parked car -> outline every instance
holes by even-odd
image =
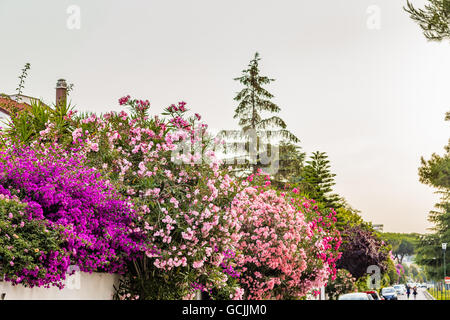
[[[355,293],[351,293],[340,295],[338,298],[338,300],[374,300],[371,295],[368,294],[364,292],[353,292]]]
[[[366,293],[372,297],[374,301],[375,300],[385,300],[381,297],[380,296],[377,291],[365,291],[365,293]]]
[[[395,285],[393,286],[395,290],[398,295],[402,295],[406,294],[406,288],[402,285],[398,284],[400,285]]]
[[[397,297],[396,289],[393,287],[386,287],[381,290],[381,296],[386,300],[395,300],[399,299]]]

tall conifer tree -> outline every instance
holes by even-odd
[[[275,114],[280,112],[280,107],[270,100],[275,97],[268,91],[264,87],[275,80],[260,74],[259,62],[261,59],[257,52],[254,57],[250,62],[247,69],[243,70],[241,76],[234,79],[242,84],[244,88],[238,92],[234,99],[239,104],[235,110],[234,118],[239,120],[239,125],[241,129],[236,135],[241,141],[241,145],[244,145],[245,155],[238,155],[238,171],[256,171],[257,169],[265,166],[267,160],[278,162],[277,155],[278,151],[278,147],[281,142],[298,143],[299,139],[287,129],[287,125],[280,117]],[[249,153],[256,155],[253,163],[249,156]],[[230,132],[225,132],[225,136],[231,137]],[[264,113],[273,115],[266,118]],[[252,134],[255,134],[253,141]]]
[[[308,185],[310,190],[312,190],[310,196],[317,201],[321,202],[327,207],[331,207],[335,208],[340,207],[339,202],[339,196],[335,194],[332,194],[335,183],[334,178],[336,175],[330,172],[330,162],[326,153],[317,151],[312,153],[311,159],[306,162],[307,164],[304,168],[302,176],[303,177],[302,182]]]

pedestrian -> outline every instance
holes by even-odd
[[[417,293],[418,295],[417,291],[417,287],[415,286],[413,289],[414,300],[415,298],[416,300]]]
[[[407,283],[406,288],[407,299],[409,299],[411,291],[410,292],[410,287]]]

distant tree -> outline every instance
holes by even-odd
[[[373,229],[370,223],[366,222],[360,215],[360,211],[356,210],[352,208],[345,207],[341,207],[336,209],[337,217],[336,227],[342,232],[350,227],[360,227],[365,230],[373,232]]]
[[[255,172],[258,168],[264,167],[265,157],[274,158],[278,146],[281,140],[287,143],[298,143],[299,139],[287,129],[287,125],[279,116],[273,115],[264,119],[264,113],[275,114],[280,112],[280,107],[270,100],[275,97],[263,87],[268,84],[276,80],[260,75],[259,61],[262,60],[257,52],[254,57],[250,62],[247,69],[242,71],[242,75],[234,80],[239,81],[244,87],[233,99],[239,103],[235,111],[234,118],[239,120],[239,124],[241,131],[236,133],[228,132],[222,132],[225,138],[236,138],[244,141],[245,149],[245,155],[234,155],[240,162],[235,164],[238,171],[251,171]],[[235,152],[233,143],[227,143],[226,152],[229,154]],[[255,156],[254,162],[248,155],[249,153]],[[252,134],[256,134],[253,142],[252,140]],[[273,160],[277,162],[277,158]]]
[[[317,201],[322,202],[327,207],[331,207],[335,208],[340,207],[339,202],[339,196],[335,194],[332,194],[335,183],[334,178],[336,175],[330,172],[330,162],[326,153],[317,151],[313,153],[309,161],[305,162],[308,164],[304,168],[302,176],[305,183],[312,187],[312,194],[309,195]]]
[[[430,40],[440,41],[444,39],[450,40],[450,28],[449,24],[450,14],[450,0],[428,0],[428,4],[424,5],[424,9],[416,9],[408,0],[405,11],[409,13],[411,18],[418,23],[422,30],[425,37]]]
[[[449,202],[439,204],[443,207],[446,206],[445,211],[431,211],[430,213],[429,220],[437,224],[432,230],[435,232],[428,234],[421,237],[419,244],[417,248],[417,253],[415,259],[416,263],[423,267],[424,270],[429,277],[436,280],[440,280],[444,275],[444,270],[443,255],[441,247],[442,243],[450,243],[450,211]],[[446,270],[449,270],[450,266],[448,259],[446,261]]]
[[[406,240],[402,240],[399,246],[393,252],[394,256],[397,256],[398,258],[398,262],[401,263],[402,263],[403,259],[405,256],[409,256],[414,254],[414,245],[410,242]]]
[[[385,232],[387,233],[381,233],[381,237],[388,243],[392,246],[392,252],[394,256],[398,263],[402,263],[405,256],[411,256],[415,254],[416,247],[419,241],[420,234],[414,233],[391,233]]]
[[[419,275],[419,271],[417,267],[413,265],[411,265],[411,272],[413,279],[417,279],[418,275]]]

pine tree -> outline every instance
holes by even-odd
[[[428,4],[424,6],[424,9],[417,9],[407,0],[407,7],[403,9],[410,14],[411,19],[417,22],[423,31],[425,37],[430,40],[440,41],[444,39],[450,40],[450,0],[428,0]]]
[[[310,160],[306,162],[307,164],[303,171],[302,178],[302,182],[308,185],[312,191],[310,195],[313,199],[322,203],[327,207],[331,207],[335,208],[339,207],[339,196],[335,194],[332,194],[333,188],[332,188],[335,184],[334,178],[336,175],[330,172],[330,162],[326,153],[317,151],[313,153]]]
[[[274,96],[262,86],[269,84],[275,80],[268,77],[260,75],[259,62],[261,60],[257,52],[254,57],[250,62],[247,69],[242,71],[242,75],[234,80],[240,82],[244,87],[233,99],[239,103],[235,111],[234,118],[239,120],[239,125],[242,130],[233,135],[242,140],[239,144],[244,145],[244,155],[238,156],[238,161],[237,171],[255,171],[267,164],[267,160],[278,162],[277,156],[279,144],[281,141],[298,144],[299,140],[296,136],[286,129],[287,125],[281,118],[275,115],[264,119],[263,113],[269,113],[274,114],[279,113],[281,109],[271,100]],[[228,148],[228,152],[236,152],[235,149],[228,147],[232,144],[227,144]],[[223,132],[226,137],[233,136],[230,132]],[[256,161],[252,161],[251,155],[254,155]],[[276,138],[278,143],[273,143]]]
[[[432,229],[433,233],[423,236],[418,247],[418,251],[416,261],[420,264],[424,266],[430,276],[435,279],[442,279],[443,275],[443,259],[441,249],[441,243],[450,243],[450,143],[445,147],[446,153],[442,156],[435,154],[432,155],[431,159],[427,161],[422,158],[422,165],[419,169],[420,182],[436,188],[436,193],[440,194],[441,199],[439,203],[435,205],[435,210],[430,211],[428,219],[435,225]],[[450,121],[450,113],[447,112],[445,120]],[[450,270],[450,259],[447,259],[447,270]]]

